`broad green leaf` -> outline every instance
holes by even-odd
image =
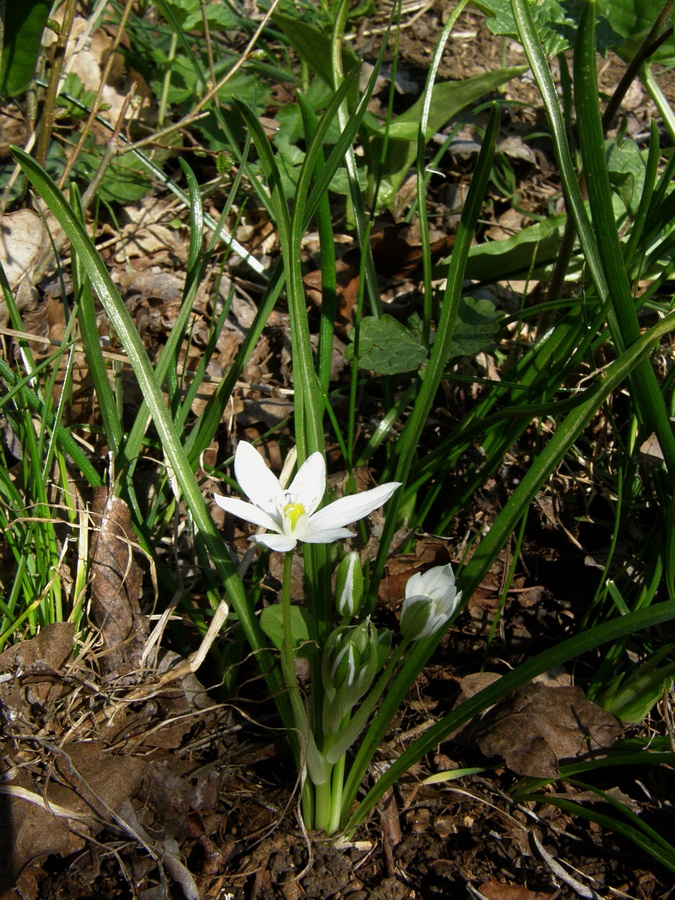
[[[186,55],[180,53],[170,62],[171,70],[171,77],[166,99],[170,105],[178,105],[191,102],[203,93],[203,81],[200,73],[196,71],[192,60]],[[248,71],[240,71],[227,81],[218,94],[219,102],[230,103],[235,96],[262,111],[270,94],[270,89],[266,82]],[[220,79],[235,64],[236,59],[229,55],[214,66],[216,78]],[[150,81],[154,91],[160,96],[163,88],[163,78],[158,76]]]
[[[314,645],[310,640],[310,635],[308,622],[309,618],[308,611],[294,604],[291,608],[291,628],[296,656],[307,656]],[[263,631],[277,649],[281,650],[283,643],[283,609],[281,604],[277,603],[263,609],[260,618],[261,627]]]
[[[574,46],[578,22],[586,0],[536,0],[529,0],[532,15],[545,54],[549,58]],[[520,42],[510,0],[479,0],[473,4],[486,14],[488,27],[494,34],[508,36]],[[622,42],[621,36],[615,32],[608,21],[602,18],[598,24],[598,50],[604,52]]]
[[[625,60],[632,59],[654,23],[664,3],[653,0],[597,0],[598,13],[605,17],[621,38],[613,44],[612,48]],[[672,38],[657,50],[651,60],[667,66],[675,66],[675,56]],[[672,11],[669,21],[672,28]]]
[[[363,368],[372,370],[380,374],[391,375],[418,369],[427,357],[427,350],[409,330],[390,315],[386,314],[379,318],[368,316],[362,319],[359,338],[359,365]],[[353,358],[354,344],[348,346],[346,356]]]
[[[38,59],[42,50],[42,34],[47,22],[52,3],[47,0],[7,0],[3,5],[4,10],[2,44],[2,57],[0,63],[0,94],[12,97],[22,93],[27,90],[33,80]]]
[[[387,151],[381,166],[382,150],[387,130],[384,125],[377,125],[372,117],[364,121],[364,128],[372,133],[366,149],[368,160],[373,176],[381,170],[381,177],[378,194],[378,205],[391,206],[399,189],[416,158],[418,133],[423,101],[421,97],[404,113],[392,120],[389,125]],[[425,138],[426,142],[463,109],[475,103],[484,96],[525,71],[526,66],[495,69],[460,81],[444,82],[434,85]]]
[[[624,139],[619,146],[614,142],[607,142],[607,163],[610,182],[621,199],[625,208],[634,216],[637,210],[642,194],[646,167],[645,156],[631,139]]]
[[[497,280],[509,277],[522,276],[531,272],[534,277],[543,277],[544,270],[552,265],[556,258],[565,226],[566,214],[559,214],[522,230],[506,240],[478,244],[471,248],[466,274],[467,278],[484,281]]]
[[[450,348],[450,358],[461,356],[471,356],[491,346],[498,331],[502,314],[488,298],[482,297],[463,296],[460,302],[457,325],[454,331]]]

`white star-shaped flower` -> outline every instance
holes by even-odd
[[[286,552],[293,550],[299,540],[309,543],[327,543],[353,536],[344,526],[364,517],[385,503],[401,484],[396,482],[386,483],[370,490],[339,499],[318,510],[326,490],[326,471],[324,457],[318,452],[314,453],[303,463],[288,489],[284,489],[252,445],[243,441],[238,444],[234,463],[235,475],[241,489],[251,502],[246,502],[237,498],[214,495],[215,502],[227,512],[272,532],[253,536],[249,539],[260,543],[275,551]]]

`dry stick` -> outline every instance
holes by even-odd
[[[213,57],[211,38],[208,23],[208,19],[205,0],[199,0],[202,20],[202,26],[204,31],[205,43],[207,55],[207,59],[211,85],[216,84],[216,78]]]
[[[116,155],[120,153],[118,142],[120,133],[125,120],[128,109],[136,92],[136,83],[134,82],[123,103],[111,136],[106,144],[104,152],[96,171],[86,191],[82,196],[82,210],[86,210],[96,195],[106,171]],[[67,240],[65,232],[61,229],[53,235],[49,246],[38,260],[31,274],[31,284],[37,285],[49,268],[55,255],[62,249]]]
[[[279,3],[281,0],[275,0],[259,25],[237,63],[223,76],[219,82],[215,83],[197,103],[190,112],[177,122],[162,129],[154,134],[133,143],[126,143],[123,152],[137,151],[152,143],[156,143],[158,139],[173,132],[187,127],[207,114],[201,112],[204,106],[214,98],[222,88],[239,70],[246,62],[261,34]]]
[[[134,0],[127,0],[122,15],[117,32],[113,41],[108,59],[100,78],[98,88],[87,119],[79,139],[73,151],[70,155],[58,184],[59,189],[63,190],[66,180],[78,157],[94,123],[102,96],[103,91],[106,84],[115,59],[115,54],[122,38],[127,20],[131,12]]]
[[[639,69],[655,51],[674,35],[672,26],[659,34],[672,10],[672,0],[667,0],[666,3],[644,42],[643,42],[624,73],[614,93],[609,100],[602,118],[603,130],[608,130],[621,102],[632,83],[639,74]]]
[[[66,49],[72,28],[76,7],[76,0],[67,0],[63,22],[58,33],[50,75],[39,132],[36,154],[36,159],[39,164],[44,167],[55,117],[55,109],[61,72],[64,62]]]

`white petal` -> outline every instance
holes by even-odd
[[[310,515],[316,510],[323,498],[326,488],[326,470],[324,458],[321,453],[315,452],[308,457],[298,471],[293,481],[287,491],[293,501],[303,505],[306,511]]]
[[[297,543],[295,539],[284,535],[272,534],[252,535],[249,540],[265,546],[274,551],[283,552],[288,552],[294,549]]]
[[[251,444],[242,441],[238,444],[235,456],[234,468],[237,481],[242,490],[254,504],[271,514],[285,503],[285,496],[277,478],[267,466],[261,456]]]
[[[354,537],[355,533],[346,528],[326,526],[319,528],[314,528],[310,522],[308,529],[300,539],[306,543],[331,543],[337,540],[345,539],[349,537]]]
[[[333,502],[316,513],[311,518],[308,531],[313,533],[315,528],[322,529],[330,527],[335,528],[349,524],[362,518],[385,503],[401,484],[393,482],[381,485],[373,489],[343,498]]]
[[[434,598],[439,598],[454,592],[455,588],[455,580],[452,568],[450,564],[449,565],[434,567],[430,569],[421,576],[423,587],[422,593],[425,593]]]
[[[267,513],[255,506],[237,498],[227,497],[222,497],[214,494],[214,498],[217,504],[228,513],[256,525],[270,529],[274,531],[278,531],[278,526],[275,522]]]
[[[412,575],[407,581],[405,589],[405,597],[411,599],[420,596],[426,596],[427,592],[425,589],[422,573],[419,572]]]

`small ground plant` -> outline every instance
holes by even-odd
[[[466,0],[452,10],[436,44],[422,96],[403,113],[393,114],[393,90],[381,118],[370,110],[389,37],[398,30],[394,11],[370,77],[359,80],[359,61],[345,40],[350,4],[309,5],[305,16],[292,4],[272,4],[255,27],[238,5],[158,1],[139,10],[110,4],[130,39],[128,57],[159,100],[154,137],[133,135],[122,110],[105,147],[93,135],[101,101],[53,67],[46,80],[36,153],[15,146],[12,157],[50,220],[57,248],[69,242],[72,296],[63,296],[66,323],[62,340],[50,355],[38,359],[24,336],[21,306],[3,271],[2,288],[17,355],[0,361],[4,442],[0,444],[0,516],[14,583],[0,598],[0,647],[66,619],[86,634],[88,524],[76,494],[103,485],[128,506],[136,538],[158,579],[161,602],[191,620],[174,638],[197,667],[229,617],[219,677],[227,680],[226,661],[250,651],[283,725],[294,760],[303,825],[333,836],[353,837],[389,788],[448,736],[536,678],[562,665],[583,665],[587,698],[625,723],[640,723],[672,689],[675,609],[673,379],[655,371],[654,356],[667,350],[675,319],[666,285],[672,282],[675,232],[674,158],[656,119],[643,146],[611,124],[631,79],[641,73],[672,141],[672,113],[649,68],[663,60],[669,4],[646,22],[641,4],[491,1],[479,5],[494,33],[521,45],[543,107],[561,181],[558,211],[501,242],[476,242],[487,198],[495,186],[509,194],[505,165],[494,166],[505,103],[498,96],[477,113],[480,142],[449,255],[434,259],[426,203],[431,139],[450,121],[527,68],[506,67],[459,82],[437,83],[438,66]],[[495,633],[535,502],[563,472],[577,483],[591,474],[610,500],[609,553],[589,578],[591,599],[559,641],[522,662],[425,729],[372,783],[372,762],[411,688],[507,547],[512,554],[488,641]],[[169,187],[188,211],[189,244],[186,276],[171,333],[152,359],[89,231],[88,210],[142,200],[154,178]],[[627,837],[671,872],[675,870],[673,845],[593,779],[606,768],[672,764],[675,758],[663,734],[650,741],[640,735],[559,767],[558,777],[525,778],[512,791],[516,802],[550,803]],[[283,303],[288,314],[292,423],[276,427],[287,450],[278,476],[244,435],[228,438],[226,459],[204,461],[260,336]],[[527,465],[482,528],[473,527],[451,563],[431,566],[407,578],[398,615],[385,620],[378,602],[388,566],[417,533],[445,535],[470,516],[475,499],[525,441],[531,448]],[[195,342],[195,300],[209,278],[223,276],[222,245],[235,252],[257,276],[260,294],[242,342],[197,415],[194,405],[227,320],[233,292],[214,308],[198,365],[189,372],[185,350]],[[405,318],[383,306],[371,238],[378,215],[392,208],[411,172],[421,233],[419,307]],[[355,235],[359,253],[345,371],[338,383],[331,373],[339,314],[336,207]],[[278,236],[279,258],[270,272],[225,230],[243,197],[266,212]],[[164,548],[178,519],[190,531],[199,603],[180,607]],[[21,38],[23,25],[7,18],[4,49],[17,47],[31,77],[2,60],[0,87],[11,96],[26,91],[42,50]],[[505,277],[546,282],[537,304],[504,313],[479,290]],[[83,354],[97,404],[86,435],[72,418],[74,366]],[[116,363],[100,343],[97,301],[142,397],[130,415]],[[628,61],[627,77],[602,109],[598,91],[597,57],[612,48]],[[321,255],[316,335],[308,309],[303,244],[314,229]],[[449,428],[437,424],[443,396],[463,379],[473,381],[471,402]],[[197,157],[164,166],[192,127],[199,136],[199,156],[213,164],[214,183],[199,183]],[[262,121],[276,79],[294,87],[271,139]],[[463,376],[462,365],[486,351],[503,363],[499,377]],[[71,126],[71,156],[55,153],[59,104]],[[618,553],[621,540],[638,516],[645,534],[631,558]],[[358,405],[365,393],[378,397],[378,422],[364,431]],[[139,470],[150,456],[161,461],[153,488],[143,496]],[[238,557],[232,537],[237,519],[256,527]],[[275,554],[282,554],[278,591],[262,590]],[[330,465],[347,475],[343,497],[328,488]],[[215,189],[225,198],[219,220],[203,209]],[[628,40],[625,16],[644,24],[640,45]],[[546,792],[557,779],[579,794],[572,799]],[[68,0],[58,35],[65,40],[76,4]],[[247,39],[243,51],[233,52],[226,36],[237,29]],[[357,491],[357,469],[368,465],[374,483]],[[216,505],[226,513],[225,533],[213,522]],[[658,451],[648,465],[643,448],[650,442]],[[41,31],[46,7],[33,5]],[[106,449],[104,465],[90,448]],[[380,509],[378,529],[367,522]]]

